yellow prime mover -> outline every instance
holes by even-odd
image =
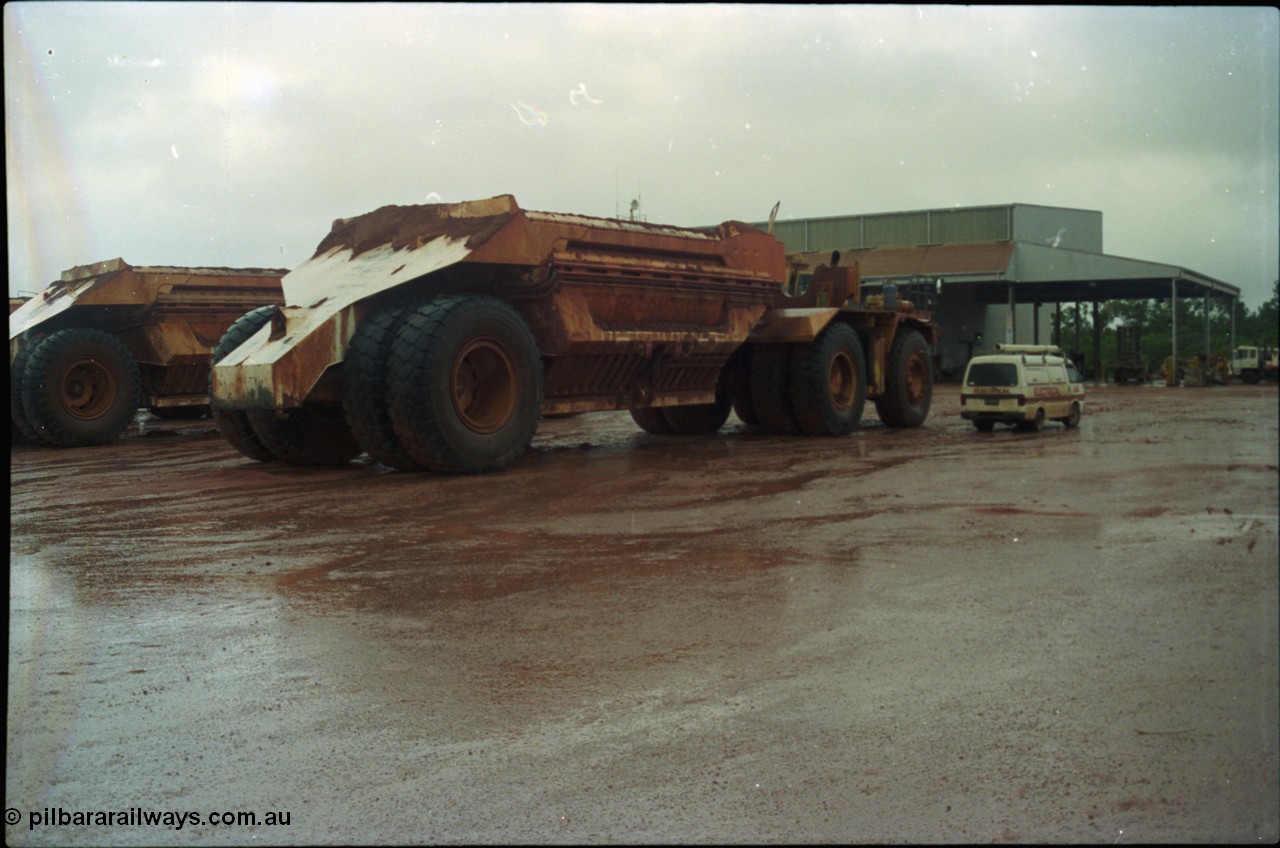
[[[208,411],[208,372],[213,348],[229,326],[249,308],[282,301],[280,281],[286,270],[131,266],[119,258],[66,270],[59,279],[9,314],[9,353],[11,384],[11,421],[14,438],[33,443],[66,447],[104,444],[115,440],[142,407],[162,417],[196,417]]]
[[[929,314],[893,298],[861,303],[858,267],[808,267],[801,258],[789,264],[784,247],[772,234],[737,221],[702,229],[526,210],[505,195],[461,203],[387,207],[335,223],[314,255],[283,278],[286,306],[257,309],[235,323],[215,348],[210,395],[215,421],[226,439],[248,458],[303,464],[342,464],[362,453],[394,469],[470,473],[501,469],[527,449],[542,415],[628,409],[640,428],[656,434],[706,434],[720,429],[730,412],[773,433],[845,435],[859,426],[867,397],[890,426],[919,426],[928,414],[933,382],[931,353],[938,331]]]

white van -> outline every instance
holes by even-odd
[[[1021,429],[1040,431],[1046,420],[1060,421],[1069,429],[1078,425],[1084,409],[1084,389],[1073,365],[1057,346],[996,344],[996,353],[974,357],[966,366],[961,395],[961,416],[983,432],[990,432],[996,423],[1012,424]]]

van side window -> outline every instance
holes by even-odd
[[[986,387],[1015,387],[1018,382],[1017,365],[1010,363],[975,363],[970,366],[968,376],[968,385]]]

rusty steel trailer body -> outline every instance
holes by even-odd
[[[11,421],[14,431],[28,441],[56,446],[102,444],[115,439],[141,407],[165,417],[197,417],[208,412],[208,375],[213,347],[231,324],[252,307],[283,302],[280,280],[287,270],[151,266],[134,266],[118,258],[66,270],[57,280],[9,314],[9,351],[11,382]]]
[[[476,472],[502,468],[526,449],[541,416],[626,409],[647,432],[710,433],[722,426],[731,406],[768,429],[790,430],[777,409],[818,390],[845,420],[866,397],[901,396],[885,368],[898,330],[913,323],[926,350],[911,347],[908,385],[925,414],[932,381],[928,352],[937,334],[927,314],[851,305],[857,298],[857,268],[814,272],[810,291],[793,298],[784,290],[791,271],[783,245],[769,233],[736,221],[700,229],[527,210],[506,195],[461,203],[387,207],[335,223],[312,257],[284,277],[285,306],[256,309],[235,323],[215,348],[209,396],[220,431],[239,451],[255,459],[338,465],[363,452],[395,469]],[[789,364],[792,350],[813,348],[833,324],[860,341],[852,354],[839,342],[825,345],[841,352],[828,364]],[[805,410],[798,417],[801,432],[843,428]],[[792,392],[787,379],[794,373],[809,388]],[[863,367],[864,349],[875,366]]]

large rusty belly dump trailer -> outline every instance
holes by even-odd
[[[499,470],[526,450],[543,415],[627,409],[642,429],[656,433],[712,433],[723,425],[732,407],[748,422],[772,431],[838,436],[857,428],[865,398],[872,396],[888,424],[914,427],[926,417],[932,385],[930,351],[937,334],[929,316],[899,307],[868,309],[857,303],[857,268],[814,269],[808,292],[791,297],[797,270],[773,235],[737,221],[703,230],[524,210],[509,195],[460,203],[385,208],[336,223],[312,257],[283,278],[285,306],[257,308],[234,323],[214,349],[210,393],[215,422],[226,439],[247,457],[303,464],[342,464],[362,453],[395,469],[466,473]]]
[[[163,417],[195,417],[207,413],[209,368],[214,346],[231,325],[250,308],[283,301],[280,280],[286,270],[131,266],[119,258],[66,270],[59,279],[9,314],[9,345],[12,434],[27,442],[65,447],[104,444],[113,440],[125,429],[141,406]]]

